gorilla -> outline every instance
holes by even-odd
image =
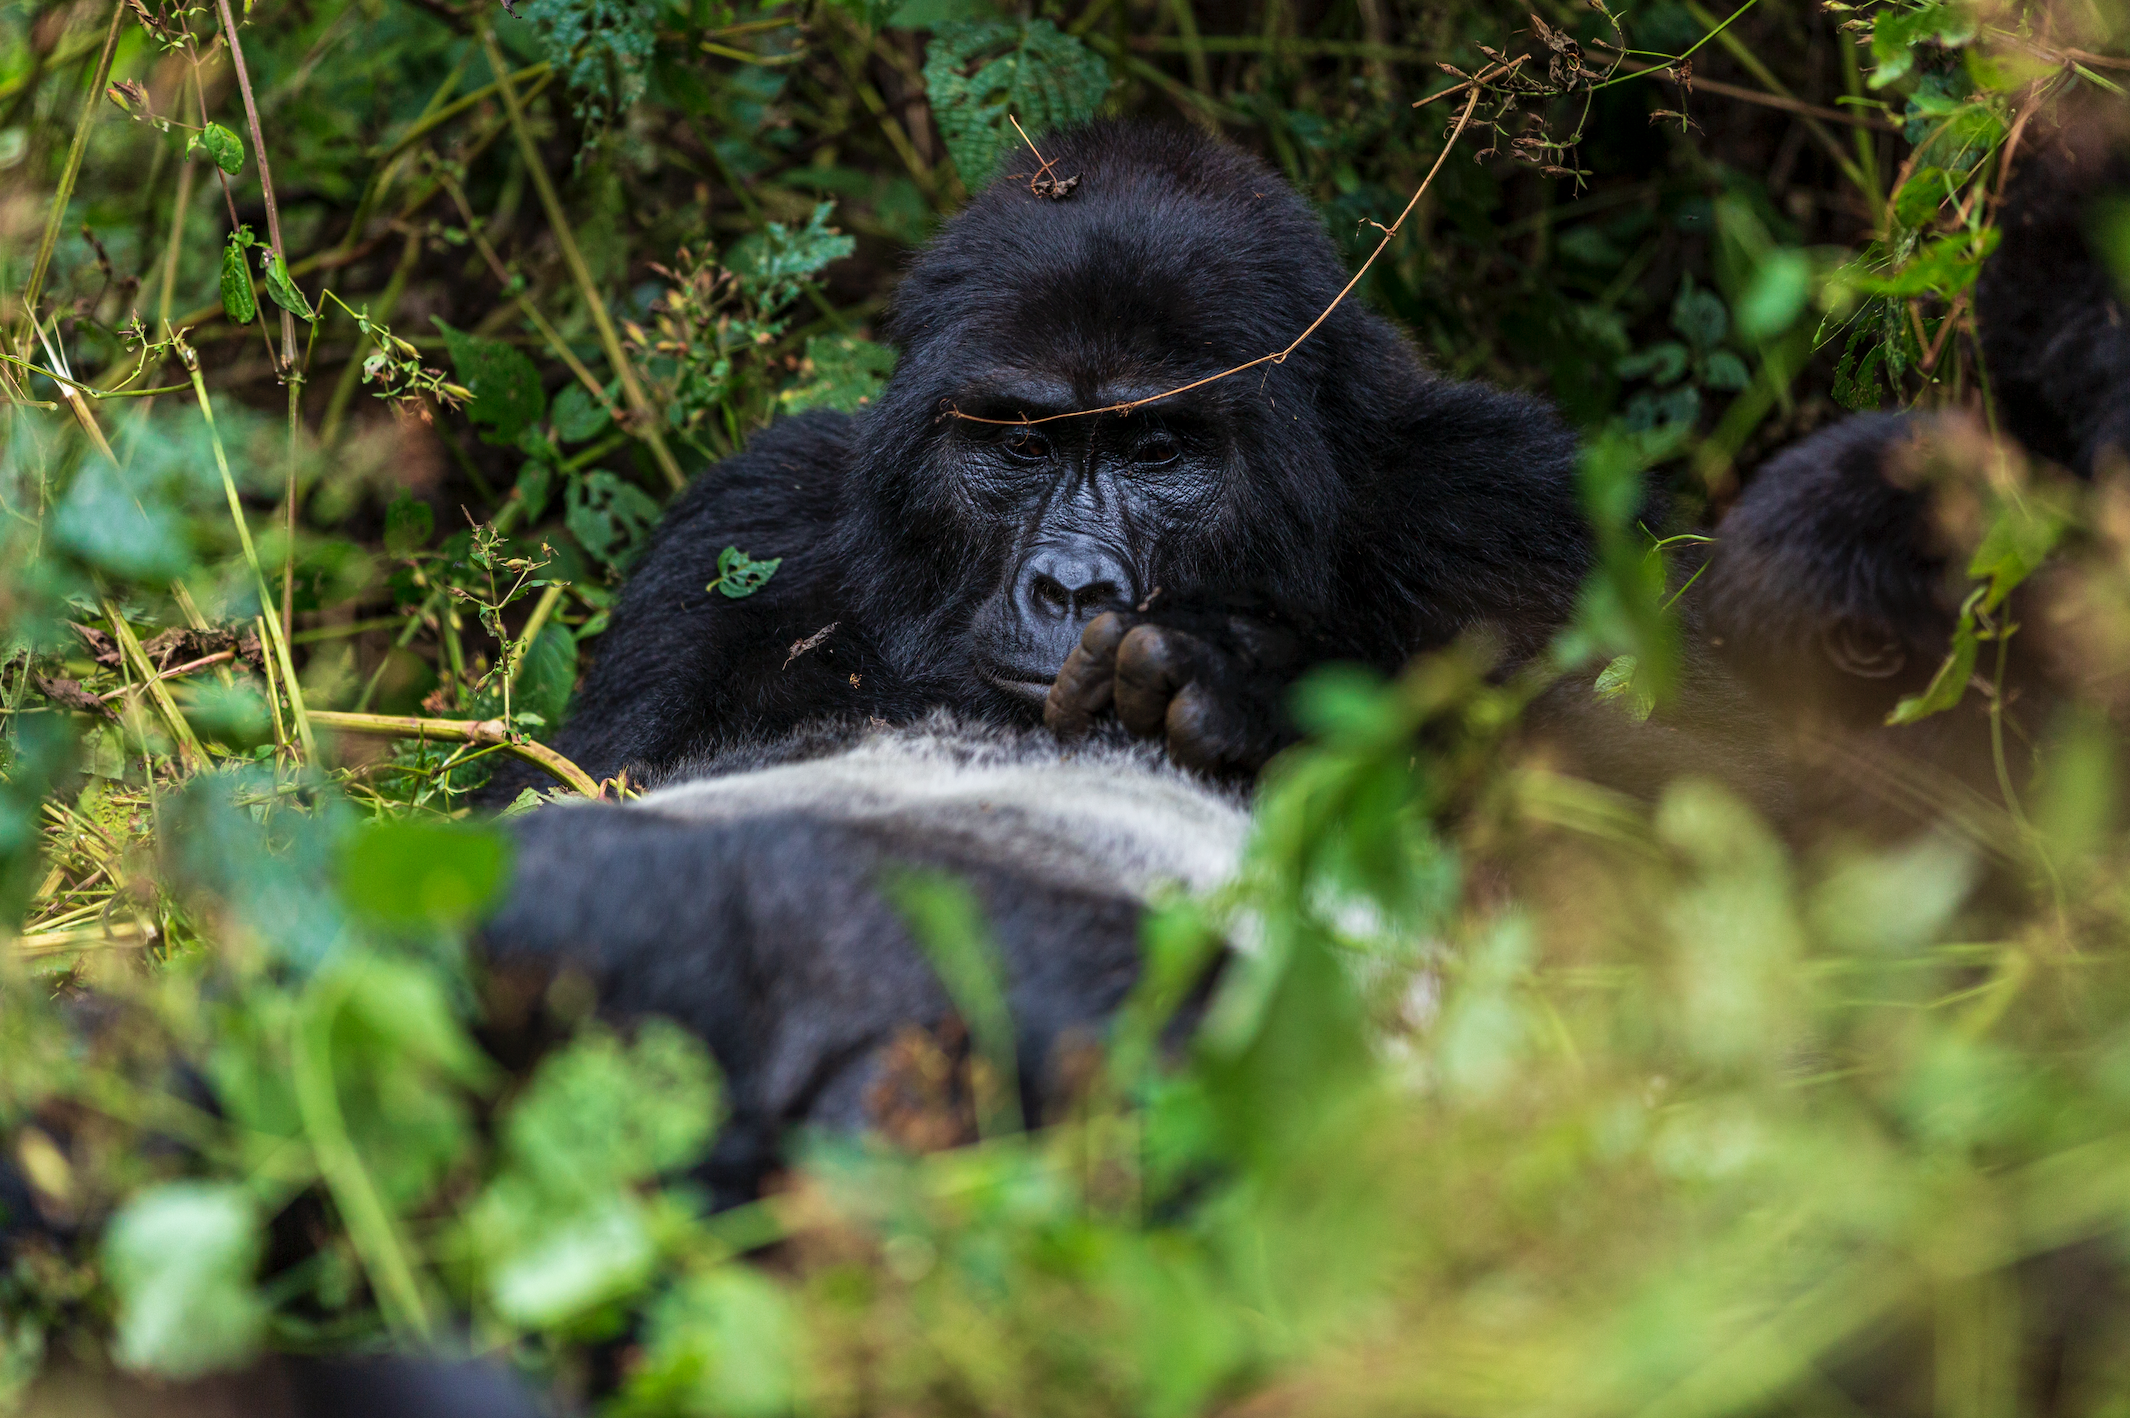
[[[702,1034],[726,1071],[734,1111],[709,1170],[720,1197],[750,1196],[794,1124],[858,1127],[875,1114],[898,1030],[941,1022],[952,1006],[891,896],[892,873],[910,864],[967,878],[990,917],[1016,1021],[1025,1113],[1041,1117],[1075,1039],[1097,1036],[1136,976],[1142,909],[1162,889],[1212,885],[1237,861],[1253,774],[1295,734],[1283,711],[1289,686],[1315,663],[1353,661],[1387,672],[1469,633],[1485,636],[1505,673],[1540,654],[1572,609],[1593,560],[1569,430],[1537,399],[1432,375],[1389,323],[1349,299],[1285,360],[1210,379],[1287,344],[1331,305],[1348,278],[1318,218],[1281,178],[1235,148],[1191,130],[1100,122],[1043,139],[1044,155],[1082,182],[1064,201],[996,181],[950,222],[901,283],[889,327],[901,363],[870,411],[785,418],[695,481],[670,510],[618,604],[557,747],[592,774],[654,789],[630,806],[556,804],[517,820],[517,884],[482,936],[497,968],[581,970],[618,1014],[667,1013]],[[1570,746],[1630,779],[1641,762],[1609,741],[1640,738],[1673,763],[1719,764],[1691,721],[1637,726],[1590,695],[1586,678],[1540,706]],[[742,600],[712,590],[723,547],[782,562],[767,586]]]
[[[1719,524],[1701,595],[1700,626],[1721,661],[1749,687],[1788,744],[1793,816],[1806,823],[1836,818],[1894,833],[1965,798],[1998,802],[1987,704],[1975,695],[1961,709],[1895,728],[1884,722],[1901,698],[1921,692],[1944,660],[1969,583],[1965,563],[1935,520],[1926,464],[1933,444],[1978,445],[1983,432],[1971,414],[1953,413],[1863,414],[1822,430],[1767,462]],[[2130,193],[2130,137],[2119,109],[2095,106],[2050,127],[2039,122],[2005,185],[1999,248],[1984,265],[1975,289],[1977,324],[2000,432],[2083,480],[2130,471],[2130,332],[2122,290],[2099,235],[2106,205]],[[2016,735],[2034,739],[2075,687],[2044,647],[2048,617],[2033,615],[2036,585],[2007,614],[2031,624],[2007,643],[2006,700]],[[1830,758],[1856,772],[1827,775]]]
[[[1000,726],[1066,725],[1106,709],[1188,767],[1248,777],[1291,736],[1280,710],[1287,685],[1309,665],[1335,658],[1394,671],[1413,655],[1483,627],[1509,667],[1539,651],[1572,606],[1593,556],[1573,477],[1575,441],[1550,409],[1531,397],[1433,376],[1391,325],[1349,298],[1290,357],[1126,411],[1090,413],[1162,394],[1283,348],[1330,304],[1348,279],[1316,213],[1255,158],[1193,130],[1099,122],[1044,139],[1044,153],[1083,181],[1062,201],[1002,179],[980,192],[906,274],[887,329],[901,363],[871,410],[856,416],[817,411],[780,421],[698,479],[671,508],[627,587],[556,747],[595,776],[660,781],[687,757],[770,741],[823,717],[908,723],[938,708]],[[709,591],[726,545],[783,562],[766,587],[743,601]],[[1085,637],[1087,652],[1055,692],[1052,682]]]

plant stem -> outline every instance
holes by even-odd
[[[489,25],[479,21],[476,31],[495,76],[512,128],[558,244],[639,427],[633,430],[650,446],[653,456],[675,492],[685,487],[686,480],[658,427],[659,413],[651,407],[622,348],[610,314],[580,250],[567,217],[524,118],[523,109]]]
[[[600,785],[578,765],[549,747],[515,735],[507,722],[501,719],[478,721],[324,711],[311,715],[316,725],[335,731],[399,739],[423,739],[494,746],[539,767],[564,784],[589,797],[600,797]]]
[[[274,658],[279,664],[297,734],[307,761],[315,761],[315,742],[293,666],[291,653],[277,614],[273,614],[273,600],[247,522],[215,421],[209,396],[198,367],[198,356],[180,343],[179,354],[185,364],[207,427],[230,512],[248,565],[253,572],[262,613],[261,617]]]
[[[267,151],[243,52],[229,0],[217,0],[217,7],[249,125],[260,181],[272,254],[286,265],[286,259]],[[283,341],[282,359],[287,376],[293,377],[296,363],[296,342],[293,314],[285,309],[281,312]]]
[[[66,215],[90,134],[99,115],[127,7],[124,0],[115,0],[108,28],[94,78],[84,100],[60,180],[32,266],[30,277],[24,293],[24,330],[17,335],[18,348],[26,356],[31,352],[28,332],[36,327],[36,312],[59,231]]]

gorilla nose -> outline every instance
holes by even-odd
[[[1022,569],[1019,600],[1024,614],[1037,624],[1080,625],[1127,598],[1131,580],[1120,562],[1104,551],[1090,546],[1062,546],[1039,549]]]

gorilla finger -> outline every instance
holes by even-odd
[[[1233,766],[1241,755],[1241,738],[1236,725],[1214,691],[1202,683],[1185,684],[1169,704],[1164,723],[1168,756],[1179,766],[1198,772],[1214,773]]]
[[[1095,717],[1110,707],[1115,670],[1113,656],[1097,656],[1081,646],[1071,652],[1047,694],[1044,707],[1044,723],[1061,737],[1078,738],[1089,732]]]
[[[1117,647],[1128,626],[1117,613],[1111,611],[1095,618],[1084,631],[1080,644],[1068,656],[1045,699],[1044,714],[1045,725],[1062,737],[1081,737],[1091,730],[1093,718],[1110,708]]]
[[[1184,633],[1154,625],[1140,625],[1127,633],[1117,648],[1114,688],[1115,707],[1119,718],[1135,736],[1150,737],[1162,733],[1171,699],[1191,678],[1190,669],[1197,643]]]

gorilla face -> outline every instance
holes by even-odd
[[[1030,705],[1039,704],[1090,620],[1102,611],[1142,602],[1159,583],[1164,567],[1155,549],[1183,545],[1219,504],[1225,484],[1224,443],[1215,432],[1173,410],[1107,414],[1042,423],[989,423],[959,418],[941,459],[958,477],[969,501],[1014,530],[989,595],[976,610],[971,632],[973,668],[981,679]],[[980,418],[1041,418],[1073,407],[1069,389],[1037,380],[1000,380],[974,389],[957,407]]]

